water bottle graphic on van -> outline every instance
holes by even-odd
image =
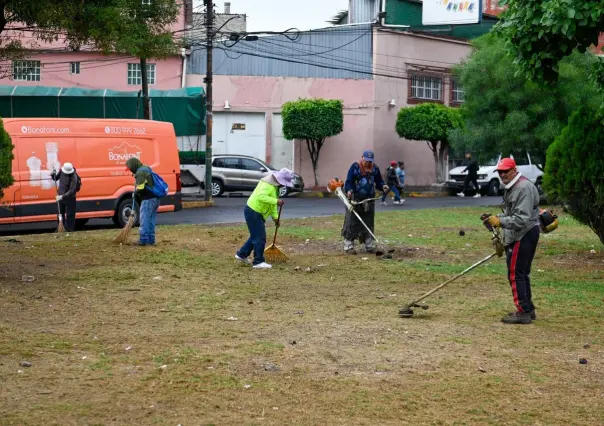
[[[58,158],[58,151],[59,153],[58,143],[54,142],[49,142],[45,143],[47,156],[46,169],[42,171],[41,175],[42,181],[42,189],[50,189],[54,187],[54,183],[53,183],[51,178],[51,174],[53,170],[57,172],[60,170],[61,164]]]
[[[36,157],[35,152],[32,152],[32,156],[26,161],[26,163],[29,169],[30,179],[30,186],[41,186],[41,171],[42,161],[40,158]]]

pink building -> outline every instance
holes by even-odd
[[[12,62],[12,77],[0,79],[0,84],[25,86],[34,85],[120,90],[127,91],[139,90],[142,83],[139,59],[134,57],[115,55],[103,55],[88,47],[82,47],[79,52],[70,50],[62,40],[52,43],[46,43],[33,39],[30,32],[8,31],[4,35],[21,38],[23,45],[30,48],[26,59]],[[151,88],[163,90],[183,87],[186,57],[184,54],[160,60],[148,60],[149,84]],[[185,0],[178,21],[172,26],[171,31],[179,31],[182,35],[192,20],[192,0]]]

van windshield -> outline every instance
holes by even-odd
[[[496,166],[498,162],[498,158],[493,158],[487,161],[483,164],[481,165],[486,166]]]

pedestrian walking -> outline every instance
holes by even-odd
[[[396,170],[398,165],[396,161],[392,161],[386,171],[386,183],[389,188],[394,194],[394,200],[393,204],[398,205],[402,204],[398,188],[400,184]],[[387,205],[386,200],[388,193],[385,191],[381,199],[381,205]]]
[[[366,150],[359,161],[352,164],[349,169],[345,183],[344,189],[349,199],[359,202],[375,198],[375,188],[381,189],[388,194],[389,188],[384,182],[380,171],[374,162],[374,153],[370,150]],[[371,253],[376,252],[375,241],[371,235],[365,228],[353,212],[347,210],[341,234],[344,238],[344,250],[350,254],[357,254],[354,245],[355,240],[358,240],[365,245],[366,251]],[[352,206],[372,232],[374,231],[375,205],[375,201],[374,200]]]
[[[58,186],[56,198],[59,204],[59,210],[62,222],[67,232],[75,232],[75,221],[77,205],[77,193],[80,188],[80,179],[72,163],[66,161],[58,172],[54,168],[50,175],[54,182],[58,182]]]
[[[404,189],[406,172],[405,171],[405,165],[403,161],[399,161],[398,164],[398,168],[397,166],[396,171],[400,186],[398,187],[401,199],[400,202],[401,204],[405,202],[406,201],[402,198],[404,195]]]
[[[148,166],[145,166],[137,157],[132,157],[126,161],[126,169],[130,171],[134,176],[135,180],[135,190],[133,194],[134,205],[139,206],[140,221],[138,246],[144,246],[155,245],[156,241],[155,237],[156,219],[157,213],[160,203],[160,198],[153,193],[155,183],[153,177],[152,169]]]
[[[462,190],[457,195],[461,197],[465,197],[465,191],[467,191],[470,183],[472,183],[476,191],[474,198],[480,198],[480,188],[477,181],[478,175],[479,166],[477,161],[472,158],[472,154],[468,152],[465,156],[466,160],[465,161],[466,168],[462,173],[467,172],[464,182]]]
[[[266,236],[265,221],[270,216],[278,227],[278,211],[277,207],[283,205],[285,201],[278,199],[279,187],[284,186],[291,188],[293,185],[292,181],[294,173],[285,167],[278,171],[273,171],[261,179],[248,200],[244,209],[244,216],[250,235],[248,239],[238,251],[235,255],[235,259],[246,264],[252,264],[254,269],[269,269],[273,266],[265,262],[264,252],[266,244]],[[253,250],[254,256],[252,263],[248,258]]]
[[[516,311],[501,319],[503,323],[510,324],[530,324],[536,317],[532,296],[530,276],[532,262],[535,254],[540,235],[539,214],[539,194],[535,185],[518,171],[515,162],[512,158],[503,158],[499,163],[496,169],[505,186],[504,195],[504,213],[497,215],[489,215],[486,219],[492,226],[502,228],[503,232],[508,272],[508,278],[512,291]]]

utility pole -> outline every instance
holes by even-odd
[[[150,120],[150,111],[149,100],[147,68],[146,59],[144,58],[140,58],[140,63],[142,83],[143,105],[144,119]],[[138,116],[138,110],[137,113]]]
[[[212,59],[214,32],[213,33],[214,19],[213,0],[204,0],[206,7],[206,51],[207,53],[206,76],[205,80],[206,84],[206,136],[205,159],[205,201],[212,201],[212,138],[213,118],[212,105],[213,101],[212,96],[213,63]]]

